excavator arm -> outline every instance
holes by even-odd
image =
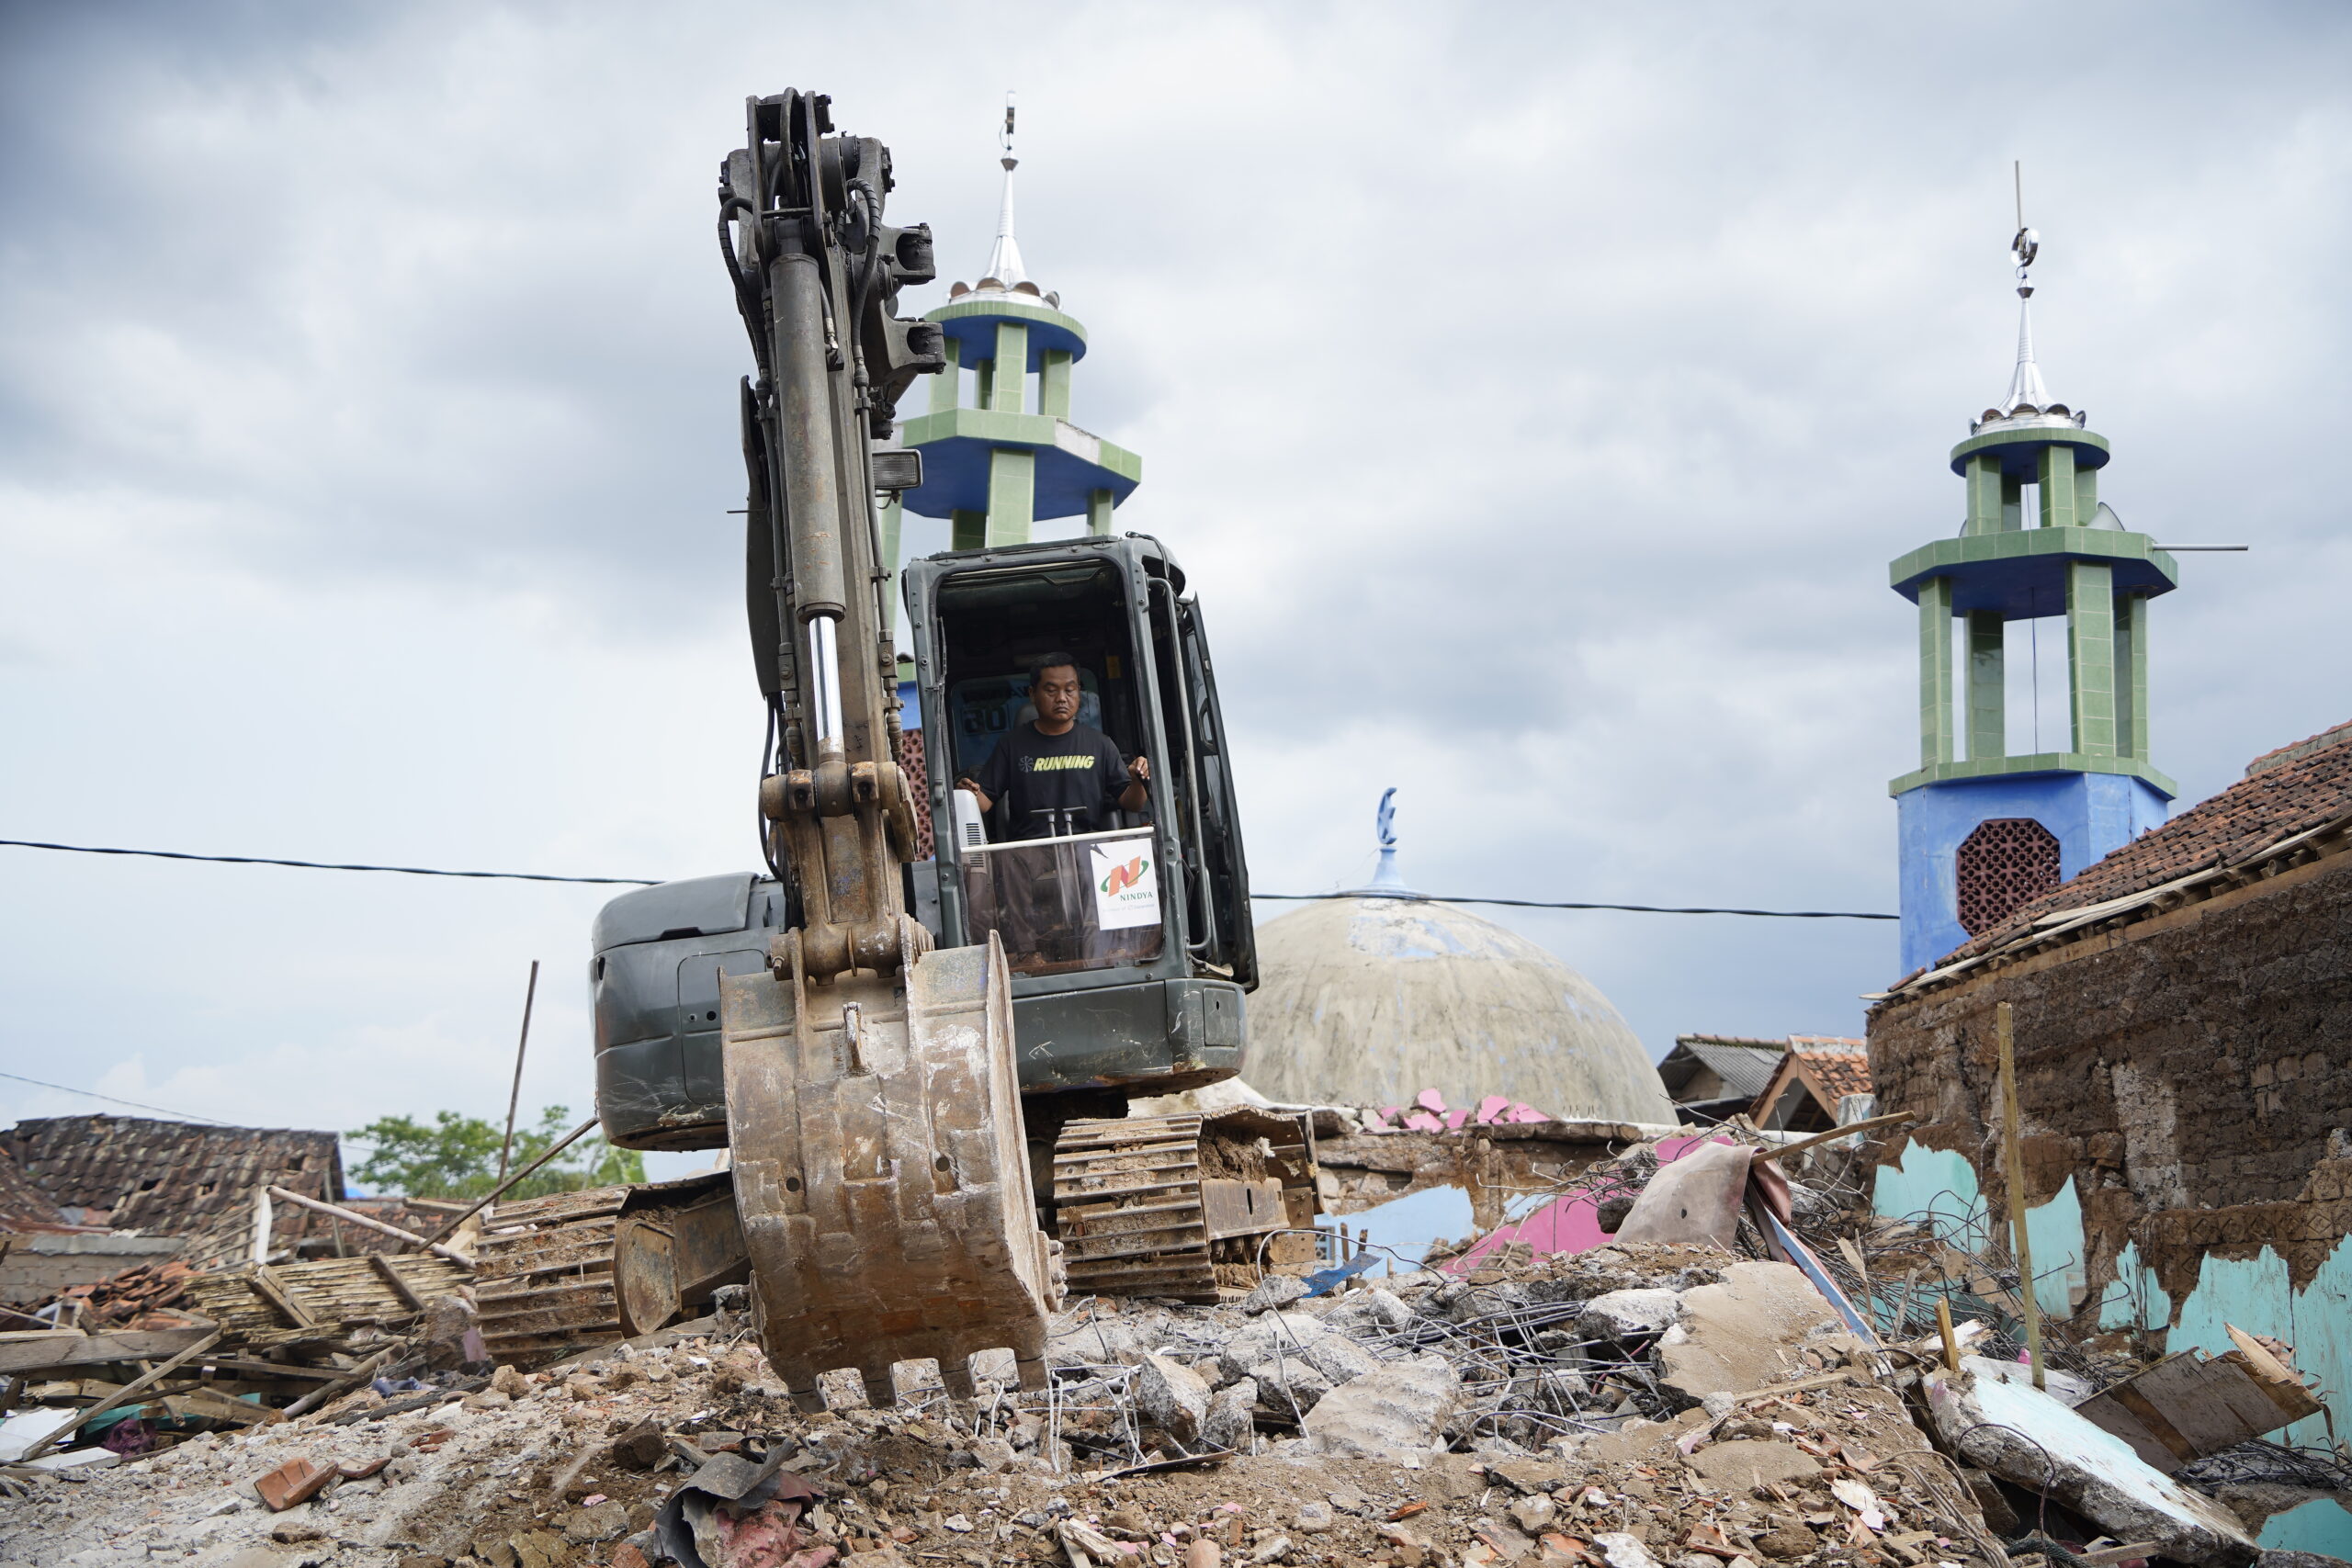
[[[999,942],[941,953],[905,908],[901,868],[914,855],[914,797],[898,760],[898,705],[876,493],[919,479],[914,455],[886,448],[899,398],[916,378],[945,365],[939,327],[892,314],[899,288],[933,276],[929,229],[884,223],[891,160],[879,141],[832,134],[826,97],[789,91],[749,101],[746,144],[725,160],[719,190],[721,246],[758,367],[741,392],[747,470],[747,606],[772,739],[759,798],[764,852],[788,893],[790,919],[770,944],[765,972],[721,978],[720,1018],[733,1180],[755,1319],[772,1363],[802,1404],[814,1406],[820,1372],[855,1367],[876,1403],[888,1403],[894,1362],[936,1356],[951,1392],[968,1392],[967,1357],[983,1349],[1012,1348],[1024,1386],[1040,1384],[1045,1314],[1059,1301],[1058,1247],[1038,1230],[1018,1100],[1008,972]],[[644,1233],[650,1253],[684,1237],[685,1215],[654,1208],[623,1216]]]

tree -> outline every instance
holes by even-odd
[[[415,1197],[463,1200],[482,1197],[496,1186],[503,1130],[497,1123],[444,1110],[428,1124],[405,1115],[382,1118],[348,1134],[368,1145],[367,1156],[351,1172],[358,1181],[380,1190]],[[507,1191],[508,1200],[645,1179],[642,1158],[637,1152],[615,1148],[593,1132]],[[522,1169],[562,1139],[572,1124],[568,1107],[544,1107],[537,1127],[516,1127],[509,1170]]]

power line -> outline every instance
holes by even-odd
[[[0,846],[99,855],[128,856],[218,863],[248,864],[337,871],[399,874],[410,875],[592,885],[656,886],[659,879],[645,879],[425,868],[408,866],[328,863],[253,856],[214,855],[168,851],[85,846],[28,840],[0,840]]]
[[[1702,907],[1664,907],[1614,903],[1556,901],[1411,894],[1399,895],[1408,900],[1521,908],[1704,915],[1715,915],[1814,919],[1846,919],[1871,920],[1899,920],[1899,915],[1871,912],[1787,910]],[[1300,901],[1357,897],[1380,895],[1354,891],[1304,895],[1251,892],[1252,899]]]
[[[0,839],[0,847],[17,847],[62,852],[152,858],[179,861],[477,879],[609,886],[647,886],[658,885],[658,879],[581,876],[317,862],[271,857],[197,854],[191,852],[77,845]],[[1422,901],[1518,908],[1818,919],[1836,919],[1897,920],[1900,916],[1872,912],[1760,909],[1709,907],[1668,907],[1601,902],[1559,901],[1414,894]],[[1362,897],[1362,893],[1286,894],[1251,892],[1251,898],[1279,901],[1302,901]]]
[[[220,1126],[234,1125],[217,1119],[174,1111],[71,1086],[58,1085],[11,1073],[0,1072],[0,1077],[30,1085],[161,1113],[179,1120],[199,1122]]]

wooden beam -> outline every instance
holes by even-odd
[[[246,1278],[249,1287],[300,1328],[314,1328],[320,1325],[318,1320],[296,1300],[283,1280],[266,1263],[254,1263]]]
[[[398,1350],[405,1348],[404,1344],[395,1344],[381,1350],[339,1379],[308,1393],[286,1408],[284,1414],[288,1419],[319,1407],[350,1389],[371,1379],[378,1369]]]
[[[101,1404],[126,1404],[220,1341],[225,1331],[215,1328],[199,1341],[163,1362],[116,1394],[105,1394],[85,1402],[82,1407],[85,1414]],[[82,1423],[77,1419],[51,1431],[34,1443],[21,1457],[20,1461],[37,1459],[69,1434],[77,1430]]]
[[[398,1272],[388,1258],[381,1254],[371,1253],[368,1255],[369,1265],[394,1294],[413,1311],[422,1314],[424,1311],[424,1303]]]

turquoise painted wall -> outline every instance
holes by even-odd
[[[2346,1410],[2344,1396],[2352,1387],[2352,1236],[2341,1241],[2304,1290],[2293,1290],[2285,1260],[2267,1246],[2254,1260],[2227,1260],[2209,1256],[2202,1259],[2197,1286],[2182,1303],[2166,1346],[2172,1352],[2196,1348],[2214,1356],[2233,1348],[2223,1325],[2280,1339],[2294,1347],[2296,1370],[2316,1382],[2342,1427]],[[2290,1427],[2276,1440],[2325,1445],[2328,1439],[2324,1418],[2316,1416]]]
[[[2174,1353],[2195,1348],[2215,1356],[2234,1348],[2224,1325],[2281,1340],[2294,1348],[2296,1369],[2315,1383],[2341,1427],[2351,1436],[2352,1393],[2352,1237],[2345,1238],[2302,1291],[2293,1289],[2285,1260],[2268,1247],[2250,1261],[2203,1258],[2197,1285],[2175,1313],[2171,1300],[2131,1243],[2117,1258],[2115,1278],[2102,1295],[2098,1320],[2103,1328],[2167,1328],[2165,1348]],[[1931,1222],[1952,1245],[1979,1248],[1985,1235],[1984,1206],[1973,1168],[1963,1156],[1912,1144],[1897,1162],[1878,1167],[1872,1201],[1879,1214]],[[2036,1299],[2045,1314],[2071,1316],[2073,1292],[2087,1287],[2086,1246],[2079,1200],[2071,1177],[2053,1199],[2027,1212],[2027,1229],[2037,1276]],[[2329,1441],[2324,1417],[2313,1416],[2272,1435],[2274,1440],[2325,1446]],[[2342,1529],[2333,1516],[2313,1515],[2295,1529]],[[2352,1552],[2314,1546],[2301,1549],[2352,1558]]]
[[[2267,1550],[2297,1551],[2340,1558],[2352,1558],[2352,1514],[2333,1500],[2315,1498],[2268,1519],[2257,1537],[2257,1543]]]
[[[1892,1217],[1913,1217],[1934,1225],[1946,1241],[1963,1249],[1983,1251],[1987,1242],[1986,1209],[1973,1168],[1962,1154],[1911,1144],[1898,1163],[1879,1166],[1874,1177],[1873,1201],[1877,1213]],[[2044,1315],[2071,1316],[2076,1293],[2087,1290],[2086,1251],[2080,1203],[2071,1176],[2052,1201],[2026,1211],[2027,1234],[2036,1276],[2035,1299]]]

